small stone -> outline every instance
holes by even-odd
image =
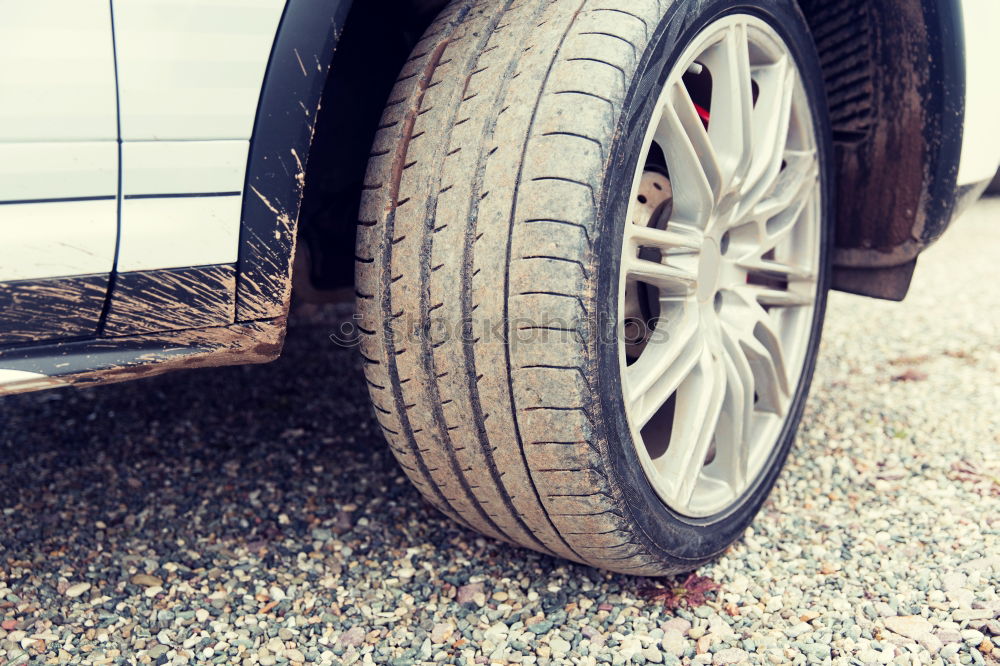
[[[300,663],[305,661],[305,657],[301,651],[297,649],[289,649],[285,651],[284,656],[288,659],[293,662],[300,662]]]
[[[683,656],[687,648],[688,642],[681,633],[675,630],[664,631],[664,635],[661,641],[661,645],[664,651],[672,655],[679,657]]]
[[[972,620],[987,620],[992,619],[994,614],[992,609],[959,609],[952,613],[951,619],[956,622],[960,622]]]
[[[936,632],[936,637],[944,644],[961,643],[963,640],[960,632],[956,630],[944,629]]]
[[[716,652],[713,657],[712,663],[716,665],[721,665],[738,664],[746,662],[749,656],[747,652],[738,648],[728,648]]]
[[[314,528],[311,532],[312,539],[315,541],[330,541],[333,537],[331,530],[324,528]]]
[[[432,643],[437,644],[442,644],[448,641],[454,633],[454,626],[449,623],[440,623],[433,626],[430,636]]]
[[[918,643],[931,654],[937,654],[942,648],[942,642],[933,634],[929,633],[917,638]]]
[[[285,627],[283,627],[278,630],[278,636],[280,640],[285,641],[289,641],[293,639],[294,635],[292,631]]]
[[[887,617],[884,621],[887,628],[897,634],[916,640],[931,633],[932,625],[924,618],[920,616],[911,615],[909,616],[901,616]]]
[[[815,662],[821,662],[827,659],[831,656],[831,646],[820,643],[808,643],[806,644],[801,644],[801,650]]]
[[[548,643],[554,655],[558,656],[565,655],[571,650],[571,646],[569,642],[561,638],[558,637],[553,639]]]
[[[642,650],[642,656],[650,663],[658,664],[663,662],[663,654],[653,646],[648,646]]]
[[[131,577],[131,584],[138,585],[144,587],[162,586],[163,580],[156,576],[139,572]]]
[[[361,627],[354,626],[340,635],[338,642],[342,645],[353,647],[357,647],[363,644],[365,640],[366,634],[365,630]]]
[[[169,646],[162,644],[158,644],[148,650],[146,654],[153,660],[157,660],[158,659],[169,651]]]
[[[679,633],[683,637],[690,630],[692,626],[691,622],[683,618],[676,617],[660,624],[660,629],[666,634],[672,631]]]
[[[73,584],[66,589],[65,594],[67,597],[74,598],[78,597],[92,588],[90,583],[83,582],[81,583]]]
[[[985,637],[983,633],[977,630],[971,629],[968,629],[961,631],[961,639],[967,644],[973,646],[979,645]]]
[[[553,622],[548,620],[543,620],[532,624],[527,627],[527,630],[537,635],[542,635],[551,630],[553,626]]]
[[[484,595],[484,586],[481,582],[464,585],[458,588],[456,596],[456,602],[461,605],[467,605],[475,604],[477,595]]]
[[[952,643],[944,646],[937,655],[943,660],[948,660],[957,654],[960,648],[960,643]]]
[[[210,617],[210,613],[206,609],[200,608],[195,611],[195,615],[196,619],[199,623],[205,623]]]
[[[812,631],[812,626],[804,622],[801,622],[785,630],[785,634],[791,638],[795,638],[811,631]]]

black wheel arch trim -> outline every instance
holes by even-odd
[[[236,322],[283,316],[287,310],[291,289],[291,271],[297,226],[311,144],[324,87],[352,0],[287,0],[268,62],[249,149],[248,166],[243,198],[237,271]]]

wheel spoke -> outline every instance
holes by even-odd
[[[625,238],[626,248],[631,247],[637,251],[641,247],[653,247],[664,252],[679,253],[686,251],[699,251],[702,244],[702,235],[695,230],[690,230],[671,224],[669,228],[665,230],[634,224],[627,224],[625,228]]]
[[[754,78],[758,85],[758,97],[753,116],[753,135],[754,155],[748,177],[742,189],[740,207],[741,212],[753,209],[757,202],[771,190],[782,168],[788,143],[788,136],[794,87],[795,69],[789,64],[789,58],[785,56],[772,65],[756,68]]]
[[[767,223],[773,236],[773,229],[794,225],[805,207],[812,199],[818,187],[819,179],[819,170],[815,151],[786,151],[784,158],[786,166],[778,175],[769,193],[755,203],[750,217]]]
[[[790,264],[781,261],[770,259],[750,258],[738,261],[736,265],[752,273],[757,273],[784,280],[789,283],[796,282],[816,282],[816,272],[807,268]]]
[[[708,133],[716,152],[723,171],[726,191],[739,187],[746,177],[752,165],[754,147],[753,122],[754,105],[749,54],[749,46],[746,23],[737,23],[730,26],[721,43],[707,52],[704,61],[713,75],[711,114]]]
[[[727,291],[727,301],[723,308],[723,326],[727,328],[727,335],[737,342],[748,360],[753,372],[759,409],[779,414],[785,413],[790,392],[790,380],[781,338],[774,319],[759,303],[756,296],[756,286],[749,285]]]
[[[637,428],[641,429],[659,410],[689,376],[697,364],[703,347],[703,342],[699,334],[699,324],[696,312],[690,311],[673,331],[666,334],[655,332],[639,359],[626,370],[626,381],[627,399]]]
[[[690,390],[679,391],[670,446],[665,464],[669,464],[675,471],[675,494],[677,505],[689,507],[694,490],[698,483],[710,448],[717,431],[726,392],[727,376],[719,351],[706,344],[697,365],[698,382],[691,382]],[[675,441],[679,446],[675,450]]]
[[[674,219],[687,223],[699,228],[705,228],[716,203],[721,186],[721,174],[716,154],[705,128],[683,83],[678,82],[671,85],[660,123],[656,134],[658,143],[663,149],[671,177],[674,195]]]
[[[623,261],[622,269],[629,278],[655,286],[665,295],[684,295],[690,293],[694,289],[697,279],[693,273],[684,269],[664,264],[656,261],[629,255]]]
[[[807,293],[802,293],[797,291],[783,290],[763,286],[753,285],[751,290],[758,303],[764,306],[771,307],[796,307],[809,306],[815,304],[816,296],[811,291]]]
[[[717,453],[714,463],[721,471],[735,493],[740,493],[747,480],[751,430],[754,411],[755,382],[752,368],[737,339],[731,335],[729,331],[723,328],[724,361],[727,378],[727,386],[725,400],[716,438]]]

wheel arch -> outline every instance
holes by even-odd
[[[353,3],[343,20],[343,28],[322,93],[320,108],[315,121],[315,134],[309,159],[309,176],[305,179],[300,219],[298,226],[293,290],[297,298],[307,301],[325,301],[353,297],[355,229],[363,182],[371,148],[386,100],[415,43],[448,0],[367,0]]]
[[[873,0],[798,0],[810,26],[821,58],[836,147],[837,208],[835,236],[833,289],[899,301],[906,294],[919,253],[938,238],[956,213],[958,168],[962,145],[965,95],[964,44],[959,1],[899,0],[890,4]]]

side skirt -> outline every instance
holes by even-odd
[[[54,343],[0,352],[0,396],[57,386],[104,384],[152,376],[175,370],[239,364],[264,363],[277,359],[282,349],[286,327],[286,318],[282,317],[223,326],[103,339]]]

